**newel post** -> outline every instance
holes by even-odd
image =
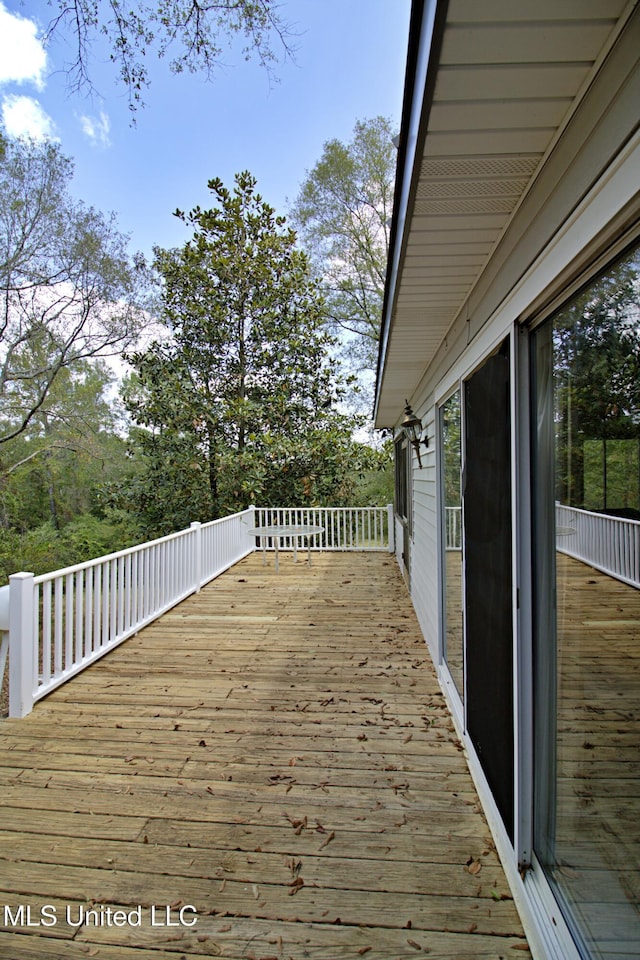
[[[389,543],[388,548],[389,553],[394,553],[395,549],[395,532],[394,509],[393,504],[391,503],[386,506],[388,519],[388,539]]]
[[[9,625],[9,716],[19,718],[26,716],[33,710],[35,675],[34,638],[35,616],[34,604],[35,600],[34,579],[33,573],[21,572],[10,576]]]
[[[190,524],[190,528],[193,532],[193,546],[194,578],[195,592],[199,593],[201,589],[202,579],[202,530],[201,523],[196,521]]]

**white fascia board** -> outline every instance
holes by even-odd
[[[403,166],[397,179],[394,207],[395,227],[393,247],[390,251],[387,275],[386,308],[382,320],[379,351],[378,376],[374,413],[374,423],[377,418],[384,376],[388,343],[395,303],[397,282],[399,275],[401,258],[412,205],[412,189],[414,178],[418,176],[421,159],[421,130],[423,126],[429,67],[432,59],[434,30],[437,9],[442,0],[424,0],[413,85],[406,127],[406,142]]]

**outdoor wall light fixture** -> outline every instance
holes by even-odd
[[[421,436],[423,427],[420,419],[416,417],[412,409],[407,400],[405,400],[405,405],[404,417],[401,422],[400,427],[407,439],[411,444],[416,452],[418,459],[419,467],[422,468],[420,453],[420,443],[424,442],[425,448],[429,449],[428,435],[422,440]]]

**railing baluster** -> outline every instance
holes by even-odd
[[[56,674],[63,670],[63,622],[62,599],[63,595],[62,590],[62,579],[57,577],[54,584],[54,592],[53,596],[54,606],[54,661]]]
[[[110,573],[110,563],[107,562],[102,565],[103,584],[102,585],[102,600],[103,604],[102,611],[102,616],[101,647],[108,643],[110,632],[109,616],[110,606],[110,592],[112,588]]]
[[[73,663],[73,576],[69,573],[65,579],[64,589],[65,599],[64,611],[65,631],[65,669],[70,670]]]
[[[75,657],[76,663],[84,658],[84,639],[83,618],[84,596],[84,579],[83,570],[78,570],[75,575]]]
[[[101,612],[102,606],[101,602],[102,588],[102,564],[98,564],[94,569],[94,585],[93,608],[94,629],[93,630],[93,648],[94,652],[100,649],[101,641]]]
[[[89,567],[86,572],[85,587],[85,656],[90,657],[93,651],[93,591],[94,571],[94,567]]]
[[[51,586],[51,580],[42,585],[42,641],[41,645],[42,655],[42,677],[44,684],[50,680],[52,668],[52,647],[51,643],[52,635],[52,619],[51,599],[52,595]]]

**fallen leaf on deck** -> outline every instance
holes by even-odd
[[[303,829],[307,827],[307,817],[305,816],[302,820],[298,819],[293,819],[287,814],[284,815],[289,821],[293,827],[297,835],[301,833]]]
[[[335,837],[335,833],[336,832],[332,831],[319,847],[319,851],[325,848]]]

